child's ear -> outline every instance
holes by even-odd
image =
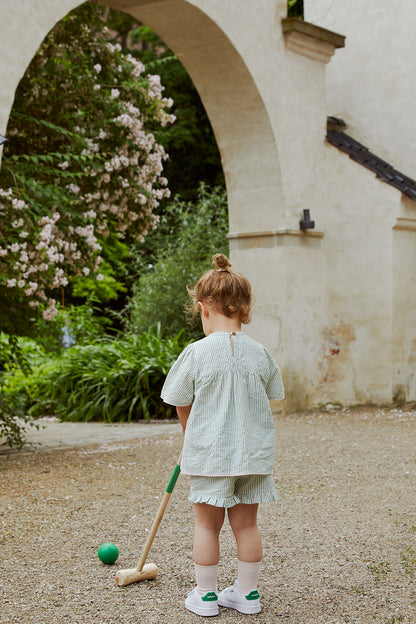
[[[200,311],[200,314],[205,317],[209,317],[209,313],[208,308],[204,302],[198,301],[197,304]]]

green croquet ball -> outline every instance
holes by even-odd
[[[106,542],[101,545],[98,550],[98,556],[101,561],[105,564],[109,564],[110,565],[114,563],[117,559],[119,555],[119,552],[116,546],[112,543]]]

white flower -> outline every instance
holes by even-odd
[[[98,281],[102,281],[104,278],[105,277],[101,274],[97,274],[96,278]]]
[[[88,276],[90,272],[90,269],[88,267],[84,267],[83,266],[82,271],[85,276]]]
[[[114,99],[119,97],[120,93],[121,92],[117,89],[115,88],[111,90],[111,97]]]
[[[57,313],[58,312],[55,306],[56,301],[52,298],[49,303],[48,308],[43,311],[42,315],[45,320],[53,320]]]
[[[68,190],[69,190],[74,194],[79,194],[80,192],[80,187],[72,183],[68,185],[67,186]]]
[[[12,201],[12,204],[15,209],[19,210],[24,208],[25,207],[25,203],[23,200],[19,200],[16,198],[15,197]]]
[[[121,46],[119,43],[113,44],[109,42],[107,44],[107,48],[110,52],[121,51]]]
[[[38,284],[35,282],[29,282],[29,289],[28,287],[25,291],[25,293],[27,296],[31,296],[37,289],[38,288]]]
[[[98,63],[94,65],[94,70],[97,72],[95,73],[100,73],[102,69],[102,66]]]

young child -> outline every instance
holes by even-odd
[[[190,476],[190,500],[194,505],[194,535],[193,550],[197,585],[185,600],[185,607],[200,616],[218,616],[220,606],[229,607],[245,614],[259,613],[261,608],[257,587],[262,556],[262,543],[257,523],[258,503],[278,500],[273,481],[274,443],[274,424],[268,399],[284,399],[284,391],[279,368],[268,350],[241,331],[241,325],[249,322],[252,298],[250,282],[241,275],[233,271],[227,257],[217,253],[213,258],[213,269],[202,275],[191,294],[193,311],[200,314],[204,333],[206,337],[187,346],[173,365],[166,379],[161,395],[165,402],[175,406],[184,434],[184,448],[180,471]],[[238,572],[236,583],[218,594],[217,577],[220,552],[219,537],[226,511],[236,540]]]

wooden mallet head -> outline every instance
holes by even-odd
[[[115,578],[118,586],[122,587],[130,584],[144,580],[151,580],[155,578],[158,574],[158,569],[156,565],[152,563],[148,563],[143,566],[142,571],[137,568],[126,569],[118,571]]]

